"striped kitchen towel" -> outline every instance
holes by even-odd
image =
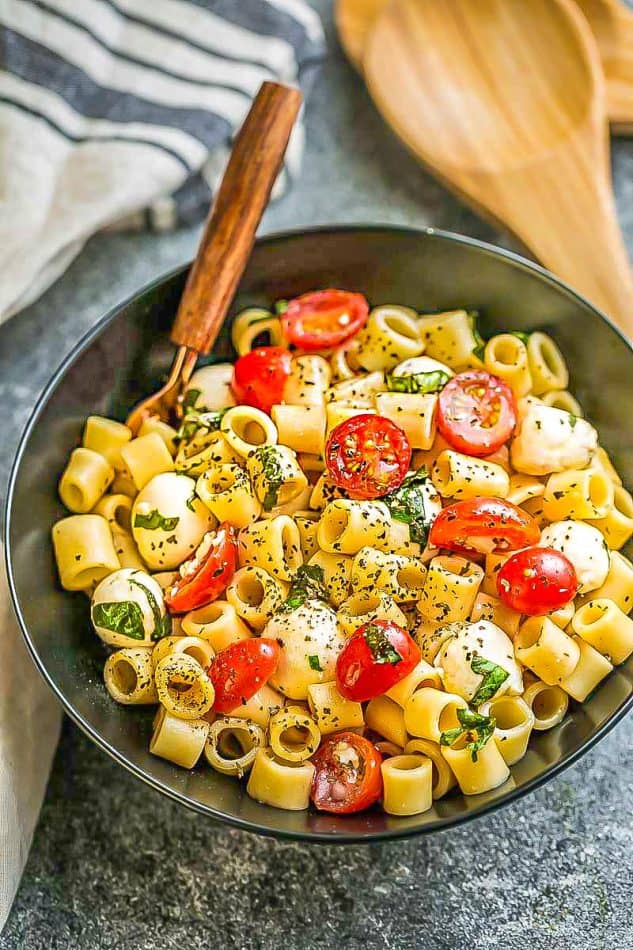
[[[305,0],[1,0],[0,5],[0,321],[34,300],[59,276],[92,234],[110,225],[169,228],[202,220],[225,162],[232,139],[262,81],[270,78],[300,85],[306,93],[326,49],[320,20]],[[296,124],[276,193],[283,188],[286,175],[297,172],[302,152],[303,128]]]

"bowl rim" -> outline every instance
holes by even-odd
[[[18,472],[28,440],[50,398],[75,360],[85,352],[122,310],[141,296],[189,268],[191,262],[172,267],[114,305],[85,333],[60,363],[38,397],[21,435],[10,472],[4,512],[5,518],[4,536],[5,560],[9,592],[22,637],[36,668],[73,722],[102,750],[141,781],[180,804],[230,827],[275,838],[319,844],[367,844],[426,835],[456,827],[505,807],[544,785],[579,760],[624,718],[633,706],[633,693],[622,705],[589,739],[519,787],[511,788],[501,799],[483,803],[480,807],[415,828],[393,828],[364,832],[346,832],[343,824],[340,832],[300,831],[273,828],[253,820],[226,813],[175,790],[131,761],[93,727],[73,705],[47,671],[32,640],[19,603],[11,554],[11,516]],[[534,273],[543,281],[579,303],[608,325],[633,352],[633,345],[611,319],[576,290],[543,267],[515,252],[469,236],[433,227],[422,228],[404,225],[351,223],[334,225],[322,225],[276,231],[258,237],[254,246],[268,245],[303,236],[323,234],[388,232],[414,237],[429,237],[470,247],[488,256],[500,258],[521,270]]]

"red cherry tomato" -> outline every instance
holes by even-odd
[[[385,495],[399,486],[407,474],[411,458],[411,448],[405,432],[390,420],[375,414],[363,413],[342,422],[333,429],[327,441],[325,459],[328,472],[332,480],[353,499],[372,499]]]
[[[249,405],[269,413],[272,405],[281,403],[285,384],[291,372],[291,354],[283,347],[258,347],[240,357],[234,366],[232,389],[238,403]]]
[[[370,305],[362,294],[330,289],[308,293],[289,301],[286,311],[282,315],[282,327],[284,335],[289,342],[306,351],[314,351],[338,346],[357,333],[366,323]]]
[[[280,655],[280,647],[276,640],[267,638],[253,638],[238,641],[228,646],[216,655],[207,671],[215,690],[213,710],[220,713],[229,713],[251,698],[266,682],[276,669]]]
[[[499,596],[504,603],[515,611],[529,615],[542,615],[561,608],[572,600],[577,592],[578,582],[574,566],[564,554],[552,548],[540,547],[532,547],[518,552],[510,557],[500,569],[497,576],[497,588]]]
[[[344,646],[337,660],[336,671],[337,686],[341,695],[351,701],[363,702],[384,693],[411,672],[421,658],[420,650],[407,631],[391,621],[377,620],[366,623],[357,629]]]
[[[541,536],[537,521],[527,512],[502,498],[476,497],[447,506],[436,517],[429,534],[430,545],[459,552],[489,553],[514,550],[536,544]]]
[[[232,526],[225,522],[221,524],[215,532],[208,532],[195,552],[181,567],[181,575],[173,586],[166,591],[165,603],[171,613],[184,613],[212,602],[223,592],[234,574],[237,564],[237,544]]]
[[[312,760],[315,770],[312,782],[311,799],[318,810],[342,814],[355,813],[371,807],[382,795],[381,754],[368,740],[352,732],[342,732],[324,738]]]
[[[440,391],[438,401],[438,429],[451,447],[461,452],[478,457],[492,454],[506,442],[512,434],[517,420],[517,409],[516,400],[511,388],[502,380],[483,370],[472,370],[455,375]]]

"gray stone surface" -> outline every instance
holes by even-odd
[[[365,848],[308,847],[277,842],[218,827],[148,790],[111,761],[67,722],[22,885],[0,944],[0,950],[199,950],[211,948],[420,948],[427,950],[550,950],[628,950],[633,947],[633,833],[631,825],[633,720],[628,719],[576,766],[538,792],[503,811],[457,830],[409,842]],[[303,174],[294,191],[267,212],[263,231],[330,222],[393,222],[444,227],[503,243],[507,242],[443,191],[414,162],[383,125],[332,37],[330,0],[314,0],[329,28],[332,53],[308,109],[308,152]],[[64,277],[34,307],[0,329],[0,401],[5,415],[0,450],[2,488],[20,431],[39,391],[58,362],[100,314],[154,276],[193,255],[197,231],[166,235],[111,235],[94,238]],[[619,141],[613,150],[617,206],[631,246],[633,239],[633,143]]]

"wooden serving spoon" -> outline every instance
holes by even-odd
[[[607,85],[607,111],[614,134],[633,134],[633,12],[620,0],[576,0],[589,22],[598,44]],[[336,25],[341,43],[352,64],[362,73],[363,56],[368,37],[375,22],[390,0],[337,0],[335,11]]]
[[[381,112],[412,151],[452,190],[511,231],[539,260],[612,316],[623,331],[633,338],[633,280],[618,223],[611,189],[607,126],[604,111],[604,86],[596,46],[586,21],[572,0],[394,0],[383,11],[370,33],[364,56],[364,73],[371,93]]]
[[[178,346],[167,383],[158,391],[137,405],[127,419],[127,425],[136,433],[146,417],[154,415],[166,420],[180,409],[183,393],[194,369],[198,355],[208,353],[215,342],[249,257],[255,238],[255,234],[281,166],[289,138],[302,101],[300,90],[267,81],[261,87],[237,136],[221,183],[205,224],[197,254],[189,273],[170,338]]]

